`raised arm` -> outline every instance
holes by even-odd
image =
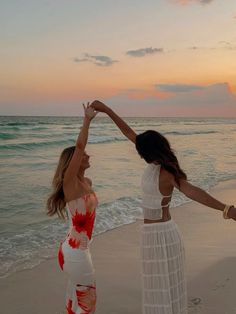
[[[64,175],[64,183],[69,183],[67,182],[74,183],[71,181],[73,181],[77,178],[77,174],[79,170],[88,138],[88,132],[91,121],[94,117],[95,117],[96,113],[93,108],[89,107],[89,103],[86,108],[84,105],[84,117],[83,124],[77,139],[75,147],[75,150],[67,168]]]
[[[125,121],[121,118],[110,108],[103,103],[97,100],[96,100],[89,105],[97,111],[106,113],[113,121],[118,127],[121,131],[128,139],[134,143],[136,142],[136,134],[128,125]]]
[[[193,185],[186,180],[180,180],[180,186],[178,186],[173,177],[172,181],[173,185],[189,198],[202,204],[214,209],[219,210],[223,212],[226,206],[226,204],[222,203],[200,188]],[[229,209],[228,214],[228,218],[232,218],[232,219],[236,220],[236,209],[232,204]]]

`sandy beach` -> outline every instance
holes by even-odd
[[[221,212],[202,206],[193,201],[178,208],[172,209],[172,217],[177,223],[183,234],[186,250],[189,314],[236,314],[235,290],[236,282],[236,222],[229,220],[223,220]],[[141,220],[135,223],[123,226],[95,237],[91,245],[91,250],[96,271],[98,300],[96,314],[141,314],[141,289],[139,251],[139,241]],[[6,278],[0,280],[0,293],[1,313],[6,314],[63,314],[65,305],[66,275],[59,269],[56,258],[49,260],[30,270],[26,270],[13,274]],[[212,195],[227,203],[236,203],[235,189],[236,185],[236,179],[220,183],[210,191]]]

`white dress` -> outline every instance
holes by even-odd
[[[142,275],[143,293],[143,297],[142,314],[187,314],[187,299],[186,286],[185,263],[185,254],[182,236],[175,222],[172,219],[165,222],[142,224],[141,243]],[[169,206],[169,201],[171,196],[166,196],[162,195],[159,189],[159,178],[161,165],[149,164],[144,172],[142,179],[142,193],[143,191],[142,203],[144,218],[154,220],[161,219],[163,208]]]
[[[96,290],[95,273],[89,248],[92,238],[92,234],[95,220],[97,201],[96,193],[92,192],[67,203],[67,211],[69,219],[69,230],[63,242],[61,243],[58,254],[58,259],[60,267],[68,276],[68,283],[66,295],[66,313],[71,314],[91,314],[95,313],[96,301]]]

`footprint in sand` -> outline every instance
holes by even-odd
[[[188,308],[189,314],[201,314],[202,306],[202,299],[198,297],[194,297],[196,298],[192,298],[188,300]]]
[[[224,282],[218,283],[216,284],[215,288],[211,289],[214,291],[215,291],[221,288],[224,288],[229,280],[231,279],[227,278],[223,281]]]

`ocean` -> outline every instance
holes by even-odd
[[[5,277],[14,272],[34,267],[43,261],[56,255],[59,243],[64,239],[68,226],[67,221],[63,221],[56,217],[47,217],[45,207],[46,201],[51,189],[51,183],[60,153],[65,147],[74,145],[82,123],[82,118],[72,117],[40,117],[0,116],[0,180],[1,184],[0,193],[0,277]],[[97,116],[92,122],[89,134],[89,139],[86,150],[90,157],[91,168],[87,170],[86,175],[91,178],[99,200],[94,236],[124,224],[132,223],[141,217],[140,196],[140,179],[146,164],[138,155],[133,144],[126,140],[122,134],[109,118]],[[169,140],[176,153],[182,167],[186,172],[190,181],[208,191],[219,182],[236,178],[236,119],[202,118],[125,118],[126,122],[138,133],[151,129],[156,130],[164,134]],[[171,206],[171,212],[177,206],[190,201],[179,192],[175,192]]]

